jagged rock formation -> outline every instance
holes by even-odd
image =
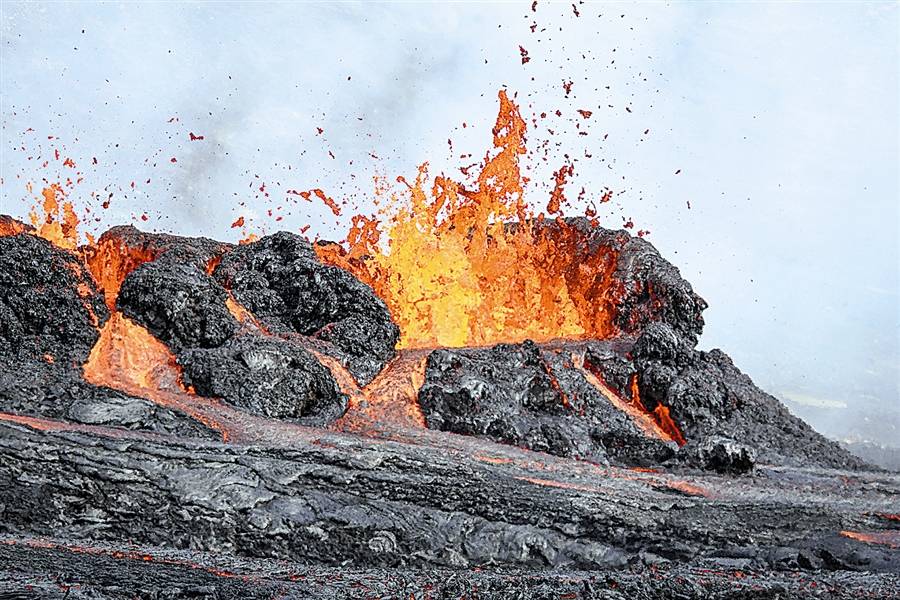
[[[723,352],[696,350],[705,304],[648,243],[619,232],[587,228],[571,252],[608,252],[616,267],[603,276],[616,310],[617,335],[608,340],[574,340],[424,351],[422,382],[410,399],[430,429],[376,422],[362,435],[336,430],[347,416],[367,403],[329,356],[363,384],[380,374],[379,390],[390,388],[397,332],[381,300],[345,271],[319,263],[307,241],[282,233],[242,247],[116,228],[79,254],[63,251],[0,218],[0,591],[0,593],[29,589],[40,597],[314,597],[392,595],[420,597],[747,597],[890,597],[900,584],[900,528],[897,514],[898,476],[874,470],[813,431],[738,371]],[[103,386],[84,380],[85,365],[103,376]],[[159,364],[141,364],[140,356],[154,356]]]
[[[281,232],[236,249],[223,257],[213,276],[231,291],[238,302],[252,312],[267,328],[277,333],[294,332],[324,342],[327,351],[343,361],[351,373],[362,386],[369,383],[392,357],[400,334],[385,305],[370,288],[342,269],[322,264],[309,241],[292,234]]]

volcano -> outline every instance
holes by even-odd
[[[724,352],[697,350],[706,303],[645,238],[601,227],[595,218],[561,215],[562,187],[555,188],[545,211],[537,214],[523,201],[524,124],[515,105],[502,93],[493,146],[476,177],[465,185],[440,175],[429,185],[425,167],[408,187],[408,202],[387,220],[358,216],[342,244],[281,232],[234,244],[114,227],[95,240],[78,243],[77,218],[53,186],[44,190],[44,214],[27,223],[0,216],[0,588],[50,598],[275,598],[389,597],[430,598],[895,597],[900,584],[900,476],[872,467],[817,433],[740,372]]]

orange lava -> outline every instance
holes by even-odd
[[[426,427],[425,418],[418,403],[418,392],[424,382],[425,365],[427,358],[427,351],[406,350],[399,353],[367,386],[360,388],[350,373],[334,358],[316,352],[317,359],[329,369],[342,390],[349,397],[348,410],[332,427],[337,430],[359,432],[369,431],[380,424],[403,428],[422,429]]]
[[[33,417],[2,412],[0,412],[0,421],[10,422],[26,426],[39,431],[49,432],[60,431],[77,431],[90,433],[94,433],[98,430],[111,431],[107,428],[104,428],[80,424],[70,423],[37,417]]]
[[[640,399],[635,378],[631,382],[632,397],[630,400],[622,397],[605,383],[597,371],[591,367],[590,363],[586,362],[583,353],[572,353],[572,363],[575,369],[579,370],[588,382],[597,389],[618,409],[627,414],[645,435],[667,442],[674,442],[682,447],[686,442],[680,430],[670,417],[666,408],[659,405],[656,409],[666,409],[651,412],[646,409]]]
[[[702,487],[682,480],[670,480],[666,482],[666,486],[670,488],[691,496],[706,497],[712,497],[709,491]]]
[[[101,330],[100,336],[83,367],[84,379],[90,383],[119,390],[131,395],[146,398],[160,405],[170,407],[185,413],[222,434],[223,440],[228,441],[229,429],[225,423],[210,417],[210,411],[201,406],[214,401],[197,397],[191,389],[184,386],[181,377],[181,370],[170,350],[149,332],[120,313],[114,312]]]
[[[270,333],[266,327],[262,325],[254,315],[235,300],[230,291],[227,291],[228,295],[225,301],[226,306],[231,314],[240,323],[246,327],[250,327],[262,333],[266,334]]]
[[[493,132],[493,150],[487,153],[480,172],[471,184],[462,184],[441,174],[429,182],[427,164],[421,166],[413,184],[398,178],[406,187],[405,194],[388,198],[383,221],[356,215],[347,238],[347,249],[336,245],[316,246],[322,260],[348,269],[371,286],[387,304],[401,331],[400,348],[480,346],[503,342],[544,341],[556,338],[607,338],[615,333],[611,276],[615,266],[615,253],[609,249],[584,250],[583,235],[559,220],[553,233],[543,226],[544,216],[535,214],[524,201],[525,178],[520,171],[519,159],[526,152],[525,137],[526,125],[516,105],[501,90],[499,114]],[[552,209],[562,200],[562,186],[572,170],[565,166],[554,190]]]
[[[59,198],[64,197],[65,193],[60,185],[53,184],[42,190],[43,202],[41,206],[43,214],[38,213],[38,207],[34,207],[29,215],[30,220],[36,234],[48,240],[58,247],[73,251],[78,248],[78,233],[77,229],[79,220],[74,211],[72,203],[67,201],[60,203]]]
[[[684,446],[686,441],[680,429],[675,423],[671,417],[668,407],[658,404],[653,411],[652,415],[659,428],[666,433],[669,438],[674,441],[680,446]],[[633,374],[630,383],[630,387],[632,395],[631,404],[640,408],[645,408],[643,403],[640,398],[639,388],[637,378],[637,374]]]
[[[541,486],[590,492],[601,492],[602,490],[595,486],[591,486],[567,482],[561,482],[553,480],[529,477],[515,477],[517,479]]]
[[[900,548],[900,530],[894,530],[874,532],[859,532],[843,530],[839,534],[845,537],[869,544],[885,545],[891,548]]]
[[[158,257],[158,251],[147,247],[133,247],[126,244],[121,239],[114,235],[104,235],[95,243],[88,246],[83,249],[84,260],[95,281],[104,292],[106,303],[110,310],[114,310],[117,296],[120,288],[127,275],[144,263],[154,260]]]
[[[12,218],[0,217],[0,237],[16,235],[24,232],[27,230],[24,224]]]

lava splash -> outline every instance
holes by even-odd
[[[526,124],[514,102],[501,90],[499,112],[493,131],[493,149],[486,154],[480,171],[468,185],[442,175],[429,179],[427,164],[421,166],[414,182],[397,178],[406,188],[405,194],[392,196],[387,202],[386,221],[356,215],[344,247],[331,244],[317,246],[321,259],[346,269],[371,286],[387,304],[401,331],[400,348],[480,346],[503,342],[544,341],[556,338],[606,338],[614,334],[614,302],[610,276],[616,260],[612,250],[586,253],[576,251],[583,237],[562,219],[554,219],[554,227],[548,227],[543,213],[537,213],[525,198],[527,179],[522,173],[519,160],[526,152]],[[547,212],[558,212],[565,181],[562,177],[551,195]]]

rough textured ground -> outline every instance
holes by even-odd
[[[487,348],[425,350],[395,358],[396,326],[371,290],[339,269],[319,263],[308,242],[284,233],[238,248],[207,240],[145,234],[131,228],[115,228],[79,257],[0,221],[8,230],[0,239],[0,597],[93,598],[371,598],[646,598],[895,597],[900,581],[900,475],[875,470],[809,428],[739,372],[723,352],[696,350],[705,304],[649,244],[620,232],[589,230],[572,252],[615,251],[619,333],[614,339],[513,344]],[[109,326],[126,318],[172,355],[155,366],[179,377],[131,371],[134,353],[104,363],[104,386],[85,382],[81,372]],[[376,393],[396,392],[407,421],[378,410]],[[113,278],[98,276],[98,265],[110,267]]]

